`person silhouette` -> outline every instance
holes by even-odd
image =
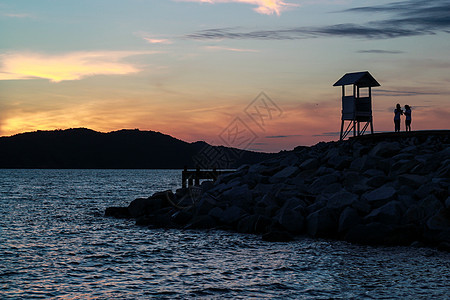
[[[411,107],[409,105],[405,105],[405,111],[404,113],[406,118],[405,119],[405,130],[407,131],[411,131],[411,120],[412,122],[411,113]]]
[[[394,118],[395,132],[400,132],[400,117],[403,113],[402,109],[401,108],[400,104],[398,104],[397,103],[396,108],[394,111]]]

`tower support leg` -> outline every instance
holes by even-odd
[[[370,120],[370,124],[371,134],[373,134],[373,119],[371,116]]]

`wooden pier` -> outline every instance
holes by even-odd
[[[195,170],[188,170],[186,166],[182,172],[182,188],[186,188],[187,186],[200,185],[200,180],[203,179],[211,179],[215,182],[219,176],[223,174],[228,174],[234,172],[233,170],[218,170],[214,168],[215,169],[209,170],[200,170],[200,167]]]

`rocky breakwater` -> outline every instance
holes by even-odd
[[[109,216],[136,218],[137,224],[144,225],[193,229],[206,229],[215,228],[262,235],[263,239],[271,241],[287,241],[299,235],[339,239],[357,243],[380,245],[428,245],[450,250],[450,135],[448,131],[438,134],[426,133],[387,135],[381,139],[369,138],[357,138],[340,142],[320,143],[311,147],[297,147],[293,151],[283,152],[277,157],[254,165],[244,165],[233,173],[222,176],[215,183],[205,182],[199,187],[157,193],[147,199],[135,199],[127,208],[108,208],[105,214]]]

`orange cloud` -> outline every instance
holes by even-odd
[[[253,10],[261,14],[271,15],[273,14],[280,15],[282,11],[294,6],[299,6],[296,4],[290,3],[280,0],[177,0],[183,2],[194,2],[209,3],[213,4],[218,3],[233,3],[231,2],[239,3],[243,3],[255,5],[258,7]]]
[[[60,55],[48,55],[33,53],[13,53],[0,55],[0,59],[2,63],[0,70],[0,80],[25,79],[41,78],[49,80],[53,82],[59,82],[67,80],[79,80],[88,76],[101,75],[125,75],[139,72],[141,70],[129,63],[121,62],[124,58],[137,55],[152,54],[156,52],[132,51],[95,51],[91,52],[76,52]]]
[[[159,39],[144,37],[144,41],[145,39],[148,43],[155,44],[171,44],[172,42],[170,40],[166,39]]]

